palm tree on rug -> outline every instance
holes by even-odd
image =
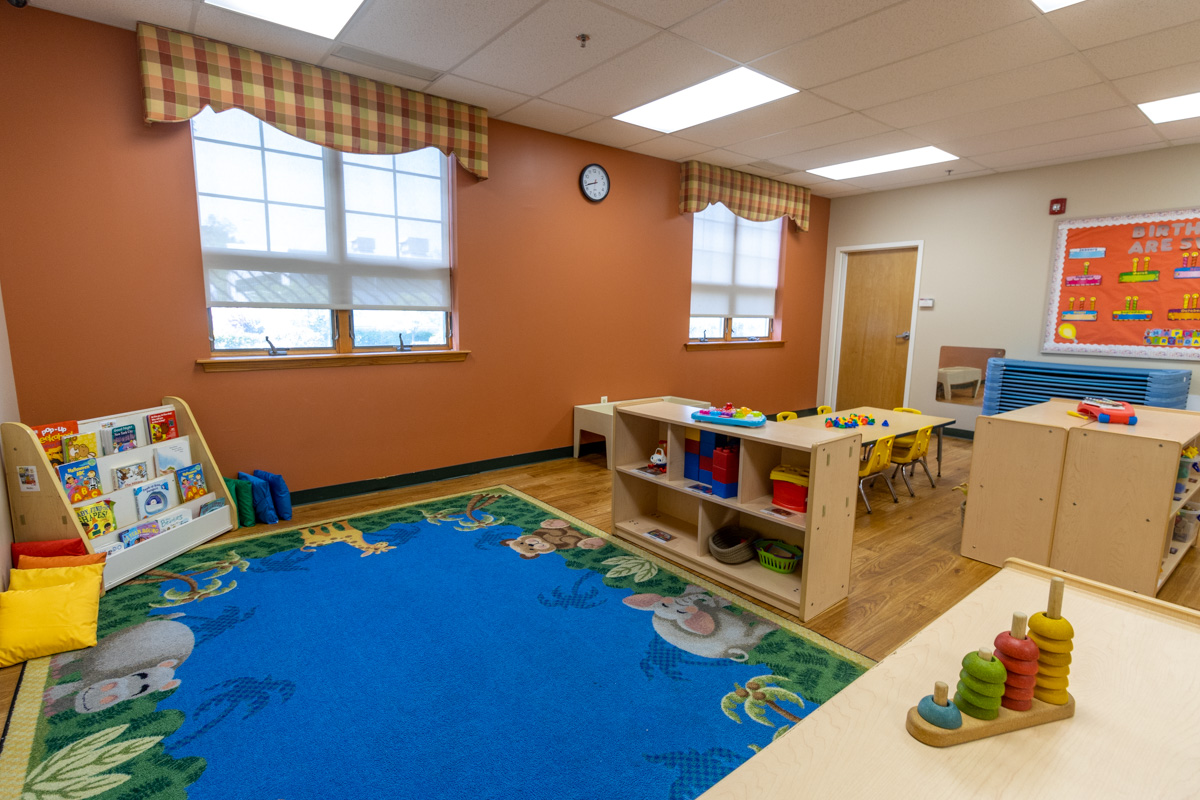
[[[744,689],[735,682],[735,691],[723,696],[720,709],[729,717],[740,724],[741,720],[735,709],[740,705],[748,716],[755,721],[770,727],[776,727],[767,716],[767,708],[772,709],[791,723],[799,722],[801,718],[779,705],[777,701],[787,701],[804,709],[805,704],[802,698],[797,694],[770,683],[789,680],[772,674],[753,678],[747,682]]]
[[[420,510],[427,522],[437,525],[443,522],[453,523],[456,530],[463,531],[470,531],[486,527],[502,524],[505,520],[483,512],[482,509],[505,497],[498,494],[479,494],[473,496],[470,500],[465,511],[446,509],[433,513]]]
[[[194,565],[191,572],[185,574],[159,570],[150,570],[144,573],[144,578],[127,582],[131,584],[149,584],[177,580],[189,586],[187,591],[182,591],[172,588],[163,592],[163,598],[169,602],[151,603],[151,607],[173,607],[223,594],[236,588],[238,582],[231,580],[227,586],[222,585],[221,577],[235,569],[245,572],[250,564],[236,553],[231,551],[225,558]],[[205,586],[201,587],[196,577],[212,571],[211,580]]]
[[[167,746],[168,751],[178,750],[213,729],[242,704],[247,705],[242,720],[247,719],[265,708],[276,694],[285,703],[295,695],[296,684],[289,680],[276,680],[268,676],[264,678],[242,677],[234,678],[207,689],[206,691],[225,690],[204,699],[189,716],[197,718],[211,709],[219,708],[219,712],[194,732],[177,740],[170,741]]]

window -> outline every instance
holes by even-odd
[[[767,222],[751,222],[735,215],[722,204],[714,204],[694,214],[691,311],[688,339],[713,341],[766,339],[771,336],[779,271],[782,234],[782,218]]]
[[[217,114],[207,109],[192,120],[202,250],[213,352],[264,351],[270,347],[332,352],[379,349],[394,350],[400,345],[432,349],[450,349],[449,158],[433,148],[397,155],[364,155],[338,152],[292,137],[238,109]]]

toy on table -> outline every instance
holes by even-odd
[[[945,747],[1072,717],[1075,711],[1075,700],[1065,689],[1074,633],[1069,622],[1060,616],[1064,580],[1055,577],[1051,583],[1048,610],[1029,619],[1029,635],[1025,636],[1026,616],[1019,612],[1014,614],[1010,630],[1001,632],[995,639],[995,652],[985,647],[967,654],[963,659],[953,703],[946,704],[947,685],[938,681],[933,695],[924,698],[907,712],[906,729],[914,738],[929,746]]]
[[[844,417],[828,417],[825,421],[825,427],[830,428],[855,428],[860,426],[875,425],[875,418],[869,415],[861,414],[859,415],[851,415]],[[886,426],[888,422],[884,421],[883,425]]]
[[[692,413],[691,417],[694,421],[748,427],[759,427],[766,424],[766,416],[759,411],[752,410],[747,407],[735,408],[732,403],[726,403],[724,407],[719,409],[714,406],[707,409],[702,409]]]
[[[1086,397],[1078,405],[1077,412],[1097,420],[1102,423],[1110,423],[1132,425],[1137,425],[1136,413],[1132,405],[1128,402],[1096,397]]]

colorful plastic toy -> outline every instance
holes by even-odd
[[[1077,406],[1077,412],[1098,420],[1102,423],[1136,425],[1137,421],[1136,413],[1132,405],[1128,402],[1095,397],[1087,397]]]
[[[867,425],[874,425],[875,421],[874,417],[867,415],[851,415],[846,417],[826,418],[825,423],[825,427],[840,428],[854,428]],[[884,425],[887,424],[885,420]]]
[[[759,427],[766,424],[766,416],[760,412],[752,410],[747,407],[735,408],[732,403],[726,403],[724,407],[720,409],[713,407],[692,412],[691,418],[696,421],[746,427]]]

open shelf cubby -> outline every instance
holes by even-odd
[[[615,408],[614,443],[613,527],[616,535],[772,606],[808,620],[847,596],[861,435],[843,430],[816,430],[771,421],[760,428],[733,427],[691,421],[689,408],[669,403],[643,403]],[[726,437],[739,450],[737,495],[728,499],[694,489],[701,482],[684,477],[684,456],[688,429],[712,431]],[[778,539],[803,548],[805,556],[795,573],[781,574],[767,569],[755,561],[730,566],[709,555],[709,538],[727,524],[747,528],[767,539]],[[774,504],[771,471],[782,463],[808,469],[810,479],[807,512],[788,511]],[[665,474],[645,472],[651,452],[664,446],[668,457]]]

